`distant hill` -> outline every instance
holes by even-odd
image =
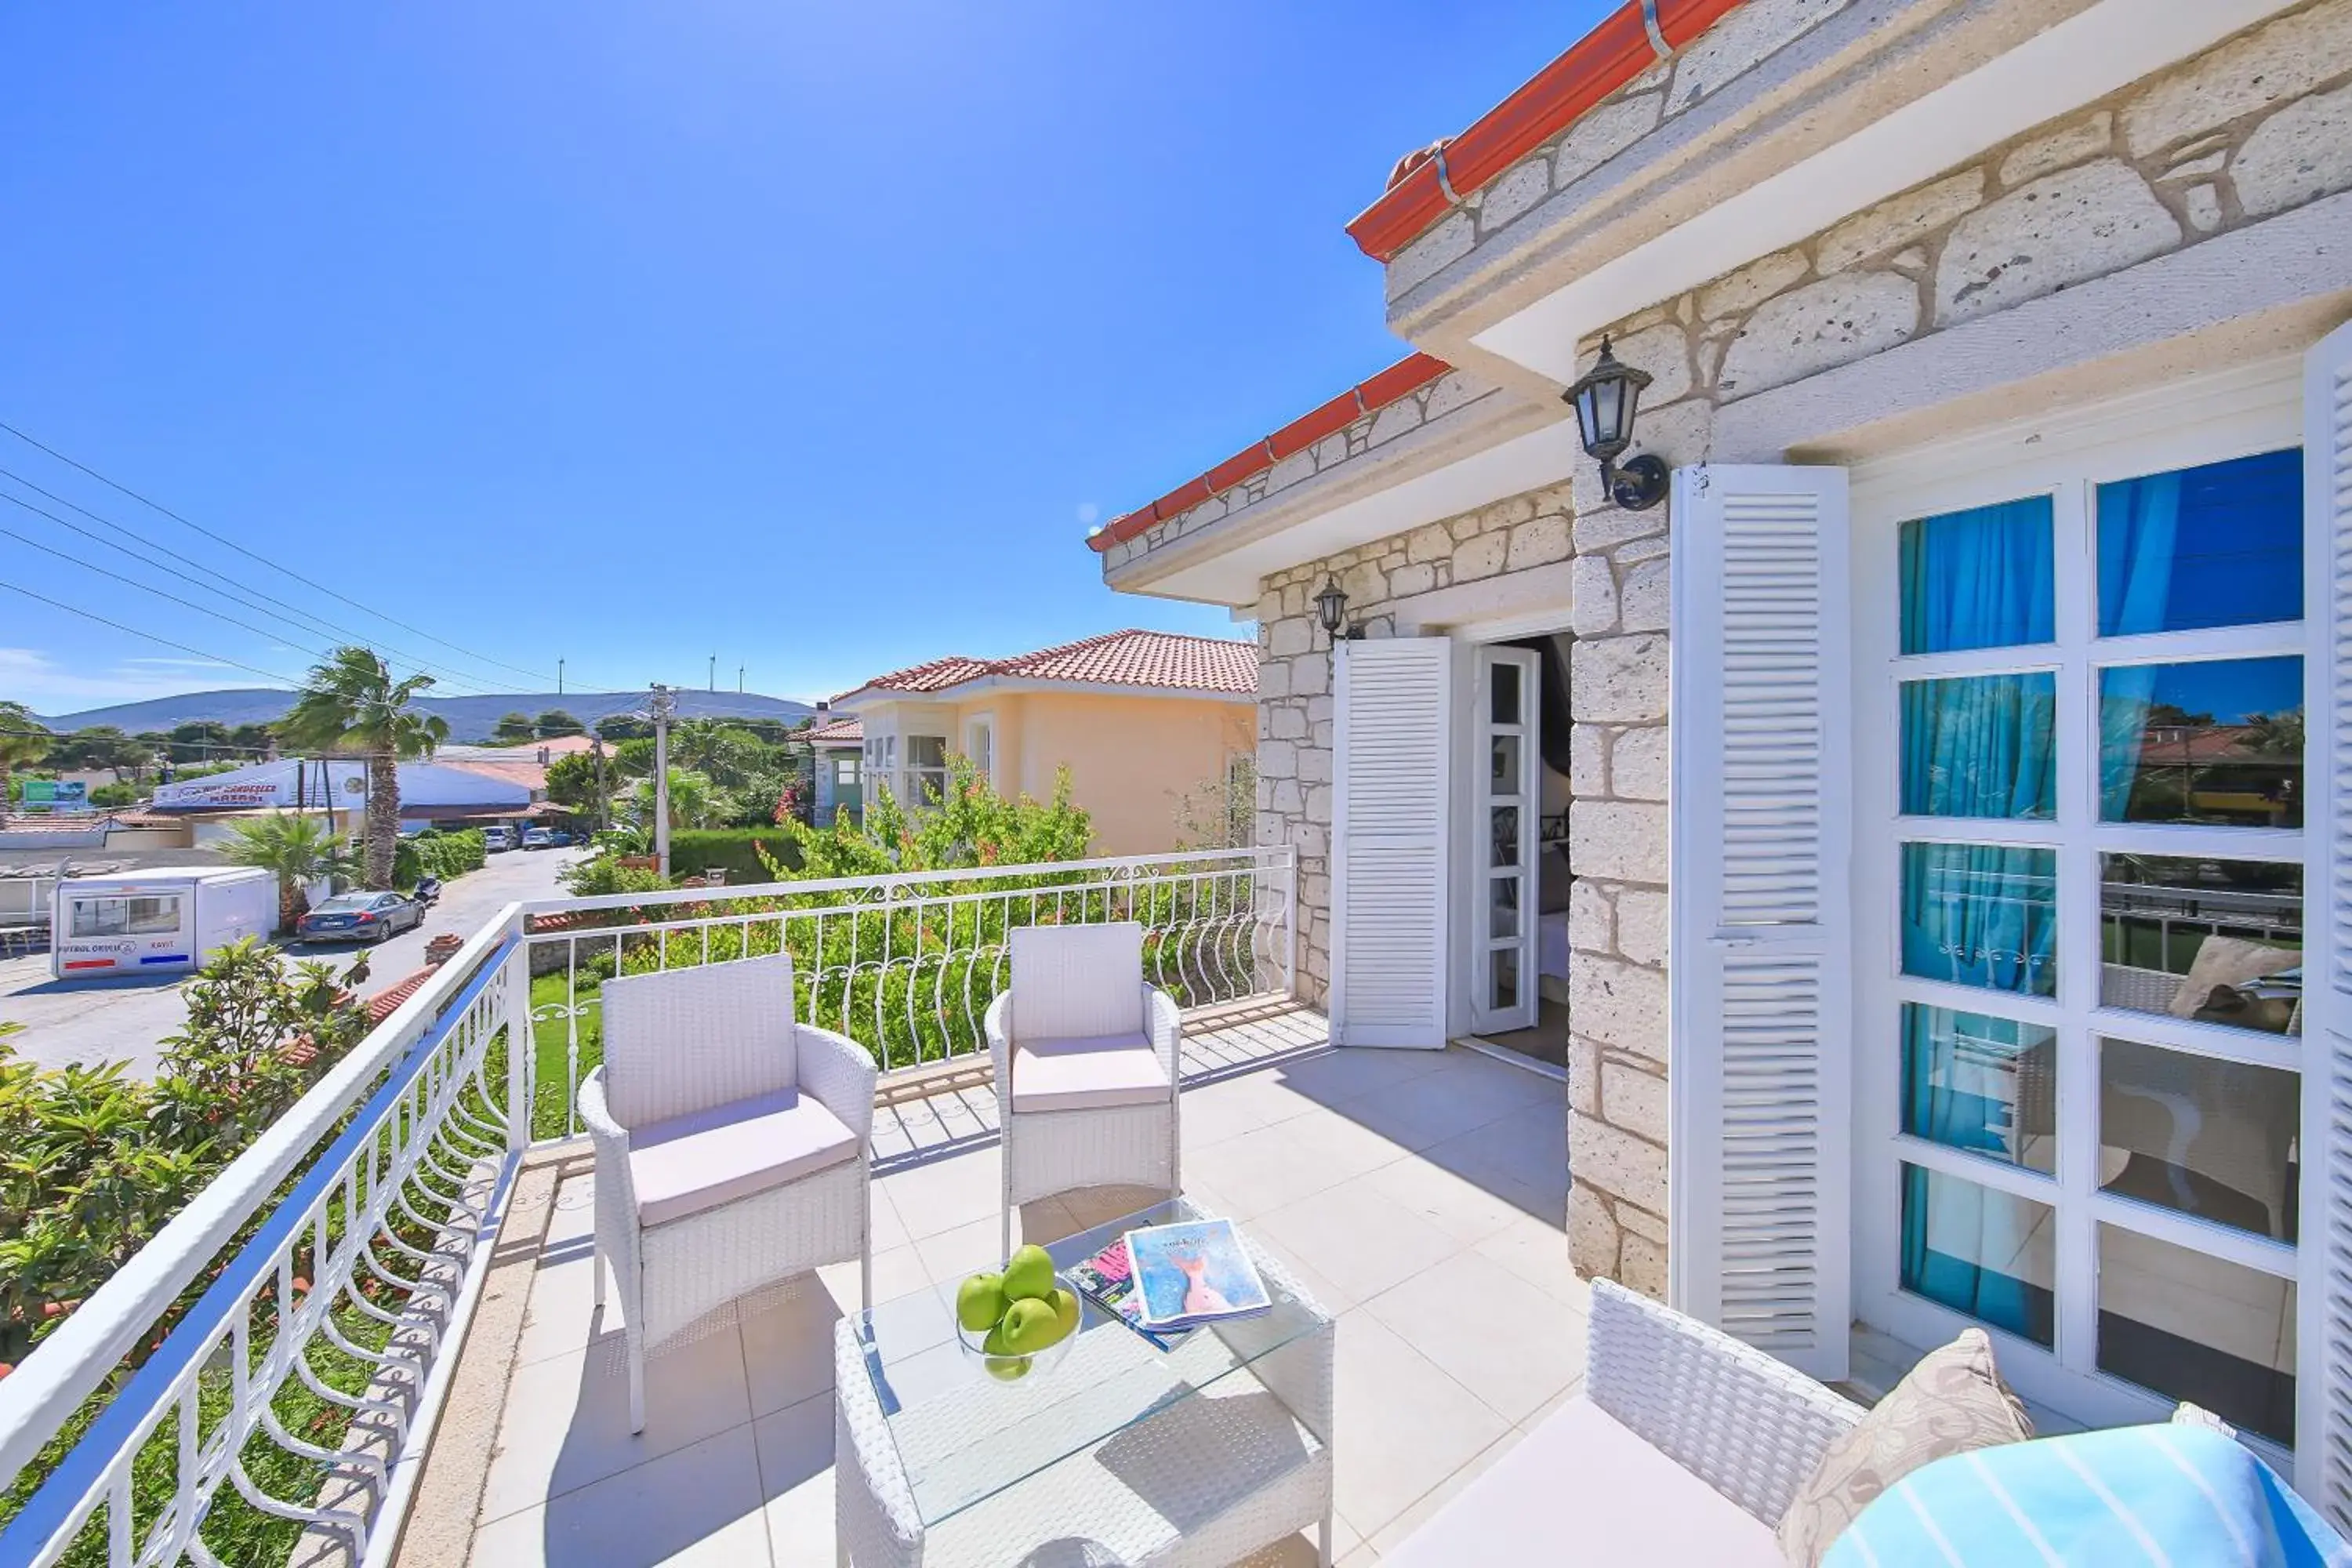
[[[207,721],[228,725],[272,722],[284,715],[294,699],[291,692],[272,689],[233,689],[184,694],[41,719],[43,724],[60,732],[109,724],[128,732],[167,731],[182,724]],[[488,741],[499,718],[519,710],[533,717],[551,709],[562,709],[590,726],[606,716],[641,710],[648,696],[646,692],[544,693],[420,698],[417,705],[447,720],[454,742]],[[814,712],[808,704],[756,694],[680,689],[677,694],[679,718],[765,718],[792,725]]]

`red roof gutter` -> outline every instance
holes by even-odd
[[[1355,386],[1151,503],[1122,516],[1088,537],[1090,547],[1101,553],[1234,486],[1385,405],[1398,401],[1449,373],[1452,366],[1431,355],[1416,353]]]
[[[1384,263],[1457,205],[1460,195],[1477,190],[1671,52],[1683,48],[1738,5],[1742,0],[1630,0],[1503,102],[1428,156],[1409,163],[1385,194],[1348,226],[1348,231],[1366,254]]]

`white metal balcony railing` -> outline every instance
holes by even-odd
[[[985,1055],[979,1020],[1004,984],[1006,931],[1020,925],[1139,921],[1147,927],[1147,973],[1187,1005],[1291,991],[1297,924],[1295,858],[1282,847],[509,905],[0,1383],[0,1492],[16,1510],[0,1524],[0,1564],[208,1564],[335,1560],[370,1566],[388,1562],[484,1277],[516,1168],[530,1146],[574,1135],[573,1092],[601,1055],[596,991],[604,977],[782,950],[794,954],[801,1016],[850,1034],[889,1072]]]

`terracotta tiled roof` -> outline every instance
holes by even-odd
[[[415,973],[399,982],[368,998],[365,1005],[371,1026],[379,1026],[403,1004],[416,993],[436,972],[429,967]]]
[[[834,743],[840,744],[860,744],[864,739],[862,721],[853,716],[810,728],[801,738],[814,744]]]
[[[1158,688],[1171,690],[1254,695],[1257,688],[1257,651],[1255,643],[1128,628],[1006,658],[983,660],[956,656],[875,678],[859,691],[936,692],[984,678]]]

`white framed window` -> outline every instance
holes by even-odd
[[[992,789],[996,787],[994,769],[993,723],[992,713],[980,713],[967,720],[964,725],[963,751],[980,781]]]
[[[949,780],[948,741],[944,736],[912,734],[907,736],[905,799],[910,804],[934,805],[945,798]]]
[[[1861,1317],[1915,1345],[1938,1344],[1968,1321],[1996,1331],[2004,1371],[2022,1391],[2086,1422],[2145,1421],[2188,1398],[2281,1449],[2295,1443],[2304,901],[2308,869],[2303,719],[2318,670],[2306,618],[2300,412],[2290,371],[2234,372],[2236,397],[2193,387],[2145,395],[2073,427],[1856,475],[1857,998],[1856,1299]]]
[[[68,935],[78,938],[176,933],[182,924],[181,900],[175,896],[147,896],[72,900]]]

